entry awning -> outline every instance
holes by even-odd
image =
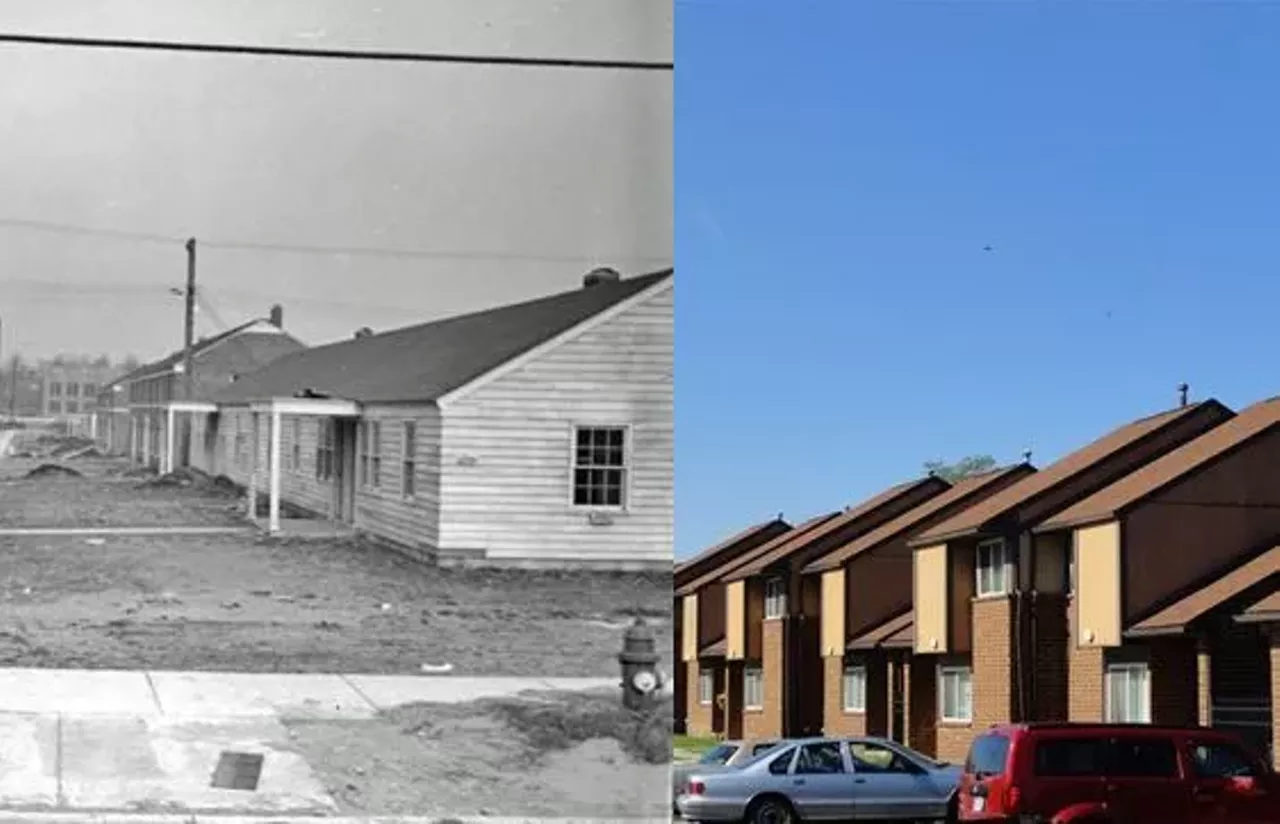
[[[1181,634],[1192,623],[1260,586],[1265,586],[1269,579],[1280,574],[1280,546],[1271,549],[1215,579],[1210,583],[1130,628],[1125,634],[1136,637]]]
[[[1236,620],[1243,623],[1280,622],[1280,581],[1278,581],[1276,590],[1252,604],[1236,616]]]
[[[699,650],[698,655],[699,659],[725,658],[727,647],[726,639],[721,639]]]
[[[911,648],[914,643],[914,611],[908,610],[854,638],[847,645],[847,650],[860,651],[882,648]]]

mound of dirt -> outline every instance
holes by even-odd
[[[44,463],[32,469],[25,474],[23,478],[31,480],[50,478],[79,478],[83,476],[80,472],[72,468],[58,464],[48,463]]]

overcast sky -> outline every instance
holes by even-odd
[[[198,277],[208,304],[227,325],[264,313],[272,302],[284,303],[286,327],[310,344],[344,337],[362,325],[383,329],[574,287],[590,267],[604,263],[630,274],[665,267],[672,257],[672,75],[655,72],[406,64],[88,50],[0,44],[0,306],[3,352],[39,358],[60,352],[155,358],[182,345],[182,303],[167,291],[184,283],[183,245],[36,231],[4,223],[36,221],[206,241],[457,253],[457,257],[365,257],[199,247]],[[278,0],[6,0],[0,7],[0,31],[281,45],[658,60],[672,59],[671,3],[658,0]],[[197,320],[201,335],[221,328],[207,310]]]

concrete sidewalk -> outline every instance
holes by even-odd
[[[415,702],[450,703],[513,695],[529,690],[588,690],[618,687],[617,678],[470,678],[446,676],[327,675],[0,669],[0,809],[13,811],[25,821],[103,821],[102,811],[127,812],[126,821],[148,821],[137,813],[182,813],[183,824],[191,824],[191,815],[279,816],[335,816],[339,808],[303,757],[293,747],[284,719],[366,719],[383,710]],[[258,787],[251,791],[210,787],[215,767],[227,752],[263,757]],[[69,813],[93,815],[68,818]]]

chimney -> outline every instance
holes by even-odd
[[[362,327],[356,330],[353,336],[356,339],[368,337],[374,334],[372,328],[365,326],[367,327]]]
[[[583,277],[583,288],[589,288],[606,283],[617,283],[621,278],[620,274],[614,269],[606,267],[600,267],[593,270]]]
[[[1188,398],[1189,388],[1188,384],[1184,382],[1178,386],[1179,398],[1179,407],[1185,407],[1188,405]]]
[[[274,326],[280,329],[283,329],[283,307],[279,304],[275,304],[271,306],[269,314],[269,322]]]

